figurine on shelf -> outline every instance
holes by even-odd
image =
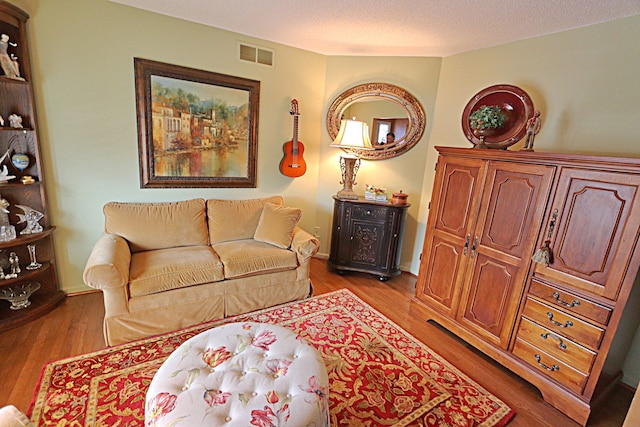
[[[17,44],[9,41],[9,36],[6,34],[2,34],[0,37],[0,65],[6,77],[12,78],[20,80],[24,80],[20,75],[18,62],[16,57],[12,53],[9,57],[8,50],[9,46],[17,47]]]
[[[10,274],[5,276],[5,278],[17,278],[21,271],[19,264],[19,259],[16,253],[15,252],[11,252],[9,257],[10,269]]]
[[[8,116],[9,123],[11,128],[23,128],[22,121],[22,117],[16,114],[12,114]]]
[[[541,126],[540,111],[536,110],[534,114],[527,122],[527,128],[526,139],[525,144],[521,151],[533,151],[534,139],[537,134],[540,130]]]
[[[4,118],[0,115],[0,127],[3,127],[5,124]]]
[[[39,233],[43,231],[43,227],[37,222],[45,216],[41,213],[27,206],[21,205],[15,205],[19,208],[24,212],[24,215],[18,213],[17,215],[20,219],[19,224],[25,222],[28,224],[20,233],[21,235],[30,234],[34,234]]]
[[[10,205],[8,201],[0,196],[0,242],[10,241],[16,238],[15,230],[14,226],[10,225],[8,217],[9,212],[8,208]]]

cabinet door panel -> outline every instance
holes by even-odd
[[[640,205],[638,201],[640,182],[640,176],[619,173],[610,173],[572,169],[566,169],[561,172],[557,195],[553,205],[559,214],[555,235],[552,239],[551,249],[553,254],[552,263],[547,267],[536,266],[536,272],[573,286],[610,299],[616,298],[624,276],[628,258],[616,256],[620,253],[630,253],[636,242],[636,232],[640,225]]]
[[[555,168],[541,165],[515,165],[503,162],[492,162],[488,169],[483,201],[471,249],[471,255],[477,261],[470,265],[462,294],[462,303],[459,314],[459,321],[488,340],[506,349],[510,340],[520,299],[524,291],[524,285],[530,261],[529,257],[534,248],[541,225],[545,207]]]
[[[353,220],[351,224],[349,251],[349,263],[355,266],[359,264],[370,266],[376,266],[387,269],[387,265],[381,265],[381,262],[385,263],[383,247],[383,243],[385,238],[385,222],[373,222],[357,220]]]
[[[334,203],[333,220],[333,224],[330,253],[330,261],[337,265],[341,264],[345,264],[348,256],[346,245],[342,244],[341,236],[347,233],[351,214],[351,209],[347,207],[348,205],[341,203]]]
[[[476,219],[481,191],[482,171],[483,162],[470,160],[456,159],[455,163],[445,163],[439,178],[442,182],[441,191],[438,196],[437,209],[433,226],[437,229],[462,238],[468,233]]]
[[[544,202],[548,195],[554,171],[554,167],[531,165],[516,165],[505,163],[497,162],[491,164],[487,178],[486,209],[481,209],[481,223],[482,231],[479,243],[481,247],[489,248],[519,258],[528,253],[535,244],[535,239],[540,228],[545,206]]]
[[[469,284],[464,291],[464,299],[460,321],[469,329],[483,335],[485,339],[501,346],[506,349],[512,327],[512,321],[520,296],[521,283],[516,282],[518,266],[500,262],[480,254],[476,262],[473,266],[473,271],[469,278]]]
[[[472,228],[474,227],[480,202],[486,162],[476,159],[463,159],[440,157],[438,164],[432,202],[432,211],[429,217],[416,289],[416,297],[454,318],[458,302],[464,271],[464,264],[468,258]]]
[[[417,289],[416,295],[418,299],[425,301],[452,317],[454,316],[453,310],[457,305],[453,303],[458,299],[463,270],[461,266],[464,260],[464,250],[462,245],[448,239],[446,233],[431,234],[429,243],[430,250],[423,260],[424,266],[421,270],[419,278],[420,285]]]

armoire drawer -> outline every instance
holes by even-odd
[[[555,288],[534,279],[532,281],[529,293],[547,302],[562,308],[567,311],[581,315],[603,325],[608,323],[611,313],[611,309],[594,303],[572,294]]]
[[[589,323],[583,321],[565,312],[542,303],[529,297],[526,302],[525,308],[523,312],[523,316],[537,323],[542,326],[567,337],[575,341],[580,344],[593,349],[598,349],[604,334],[604,330]]]
[[[570,340],[565,337],[539,325],[523,317],[519,327],[517,338],[525,341],[548,354],[566,363],[576,369],[586,374],[590,372],[596,353]]]
[[[517,339],[513,350],[513,354],[560,383],[571,390],[578,394],[582,393],[584,386],[588,379],[589,375],[582,373],[561,361],[520,339]]]

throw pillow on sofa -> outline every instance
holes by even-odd
[[[246,239],[253,239],[263,208],[266,203],[272,203],[278,205],[283,205],[283,198],[280,196],[271,196],[273,197],[245,200],[226,200],[210,199],[206,201],[209,233],[209,237],[211,245],[222,242]]]
[[[254,240],[271,244],[278,247],[286,249],[290,247],[295,229],[302,215],[301,209],[276,205],[268,202],[263,208],[254,236]]]

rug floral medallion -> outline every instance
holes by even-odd
[[[50,363],[43,368],[30,410],[32,421],[39,426],[144,426],[144,412],[146,392],[155,373],[167,357],[184,341],[208,329],[229,322],[257,322],[278,324],[291,329],[320,351],[327,368],[330,387],[329,396],[331,425],[348,427],[407,426],[469,426],[502,427],[516,415],[513,410],[419,341],[347,290],[340,290],[301,301],[200,325],[163,335],[109,348],[96,352]]]

